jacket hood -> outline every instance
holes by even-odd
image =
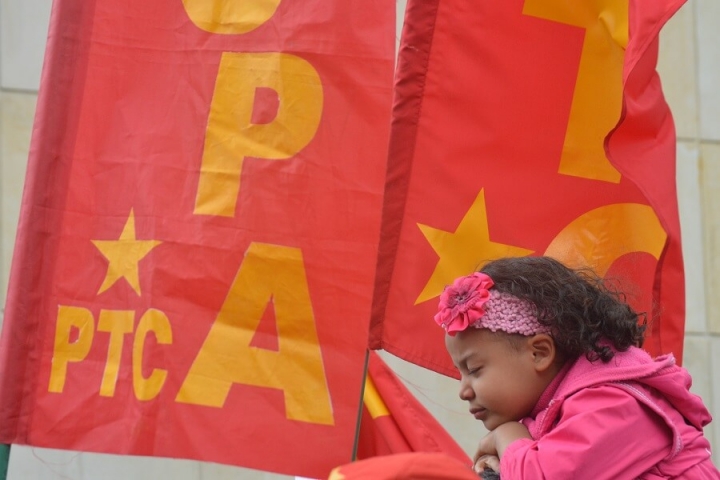
[[[555,396],[566,397],[584,388],[600,384],[633,381],[652,388],[662,394],[684,417],[690,424],[699,429],[710,423],[712,418],[700,397],[688,391],[692,381],[690,375],[685,369],[678,366],[672,353],[652,359],[647,352],[639,348],[632,347],[624,352],[616,352],[613,358],[606,364],[599,360],[591,362],[582,355],[571,368]]]
[[[711,422],[712,418],[700,397],[688,391],[692,383],[691,377],[686,370],[675,365],[674,357],[670,355],[673,365],[658,371],[653,375],[638,379],[637,381],[662,393],[667,400],[677,409],[690,424],[699,429],[701,429]]]

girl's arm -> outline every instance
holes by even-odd
[[[480,442],[477,450],[473,458],[474,471],[480,475],[487,468],[491,469],[495,471],[499,470],[499,458],[504,452],[509,444],[516,440],[525,438],[530,439],[532,438],[527,428],[522,424],[518,422],[509,422],[499,426],[485,436]]]
[[[551,479],[556,480],[586,478],[636,478],[669,455],[672,447],[672,433],[660,416],[639,402],[628,393],[615,387],[605,385],[582,390],[565,400],[557,426],[539,440],[520,439],[509,444],[500,455],[500,470],[503,477],[517,479]]]
[[[518,422],[509,422],[499,426],[485,436],[480,442],[473,461],[477,463],[482,457],[487,455],[501,457],[509,444],[518,439],[530,439],[532,438],[527,428],[522,424]]]

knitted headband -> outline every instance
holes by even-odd
[[[434,318],[436,323],[444,328],[449,335],[454,336],[456,332],[461,332],[471,326],[475,328],[485,328],[495,332],[515,333],[527,336],[543,333],[550,333],[550,328],[539,323],[531,304],[512,295],[494,290],[490,290],[494,283],[490,277],[483,273],[478,272],[456,279],[452,286],[447,286],[440,298],[439,310]]]

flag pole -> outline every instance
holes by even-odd
[[[366,348],[366,352],[364,364],[364,371],[360,399],[357,419],[356,426],[355,436],[352,453],[352,461],[357,460],[357,452],[358,450],[360,433],[362,417],[364,405],[364,396],[367,374],[368,376],[368,370],[370,350]]]
[[[10,446],[9,444],[0,444],[0,480],[7,480],[7,474],[9,462]]]

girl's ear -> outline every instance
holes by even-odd
[[[533,361],[536,371],[543,372],[552,366],[556,359],[557,352],[554,341],[548,334],[537,334],[528,338],[528,346],[532,355]]]

